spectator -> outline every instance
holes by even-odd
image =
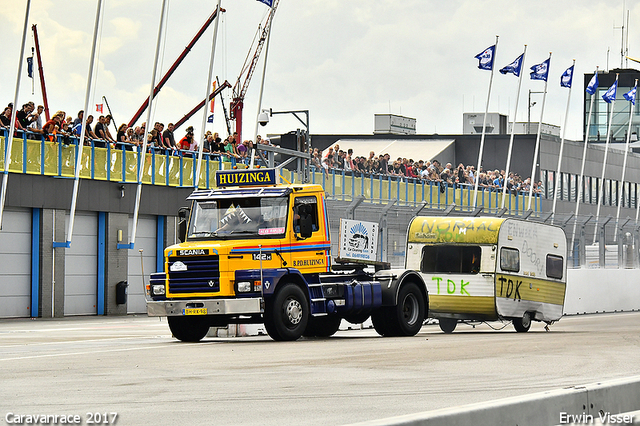
[[[118,129],[117,136],[117,141],[120,143],[128,143],[132,142],[128,139],[127,135],[127,131],[128,127],[126,123],[122,123]]]
[[[110,142],[115,142],[115,141],[111,134],[110,135],[109,126],[111,124],[112,116],[108,115],[104,117],[103,131],[104,130],[105,139]]]
[[[166,131],[165,129],[162,135],[163,143],[164,147],[169,150],[175,150],[176,148],[176,144],[173,131],[174,129],[174,124],[172,123],[168,123]]]
[[[33,114],[35,116],[35,120],[33,120],[30,126],[30,130],[39,133],[41,133],[43,125],[42,114],[45,108],[41,105],[37,105],[37,112]]]

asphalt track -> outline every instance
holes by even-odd
[[[101,415],[100,424],[112,424],[112,413],[117,413],[115,425],[339,425],[485,401],[640,374],[640,312],[565,317],[547,331],[537,322],[528,333],[516,333],[510,325],[497,331],[484,324],[477,326],[460,325],[452,335],[443,334],[437,325],[425,325],[417,336],[408,338],[381,338],[370,329],[342,331],[329,339],[305,339],[295,342],[275,342],[266,336],[238,338],[209,338],[198,344],[184,344],[172,339],[165,320],[143,317],[81,317],[56,320],[0,320],[0,424],[13,424],[16,415],[78,415],[83,425]]]

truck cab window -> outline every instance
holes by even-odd
[[[304,215],[309,215],[311,219],[311,232],[315,232],[319,230],[318,217],[317,200],[315,196],[305,196],[301,197],[297,197],[294,202],[293,213],[293,225],[295,234],[301,232],[300,226],[301,224],[300,218]]]
[[[518,272],[520,271],[519,250],[514,248],[502,247],[500,253],[500,266],[503,271]]]
[[[546,269],[547,277],[552,278],[559,279],[563,279],[563,269],[564,271],[563,259],[561,256],[553,255],[548,254],[546,258]]]
[[[421,272],[428,273],[453,273],[476,274],[480,271],[481,246],[439,244],[441,245],[428,245],[424,247],[422,251]]]

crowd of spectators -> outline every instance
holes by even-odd
[[[439,186],[474,186],[476,177],[480,189],[502,190],[504,184],[511,193],[530,192],[531,178],[524,179],[516,173],[510,172],[506,179],[504,170],[480,170],[478,174],[473,166],[460,164],[454,168],[450,162],[442,166],[438,160],[429,161],[408,159],[400,157],[392,161],[388,153],[377,155],[371,150],[368,157],[354,156],[352,148],[344,152],[337,143],[323,154],[316,148],[312,151],[312,166],[325,172],[332,170],[344,171],[360,176],[389,176],[417,181],[447,184]],[[115,139],[109,129],[113,120],[112,115],[99,115],[95,124],[93,114],[86,117],[85,145],[90,145],[140,151],[146,134],[148,151],[154,150],[158,152],[193,157],[200,147],[194,136],[193,126],[187,127],[184,136],[177,140],[174,135],[174,123],[166,125],[157,121],[148,133],[145,122],[133,128],[124,123],[118,126]],[[70,145],[81,136],[84,111],[79,111],[75,119],[60,110],[45,122],[43,116],[44,106],[28,102],[16,113],[15,128],[18,133],[24,132],[32,139],[43,139]],[[203,153],[218,160],[231,162],[234,167],[238,163],[249,164],[254,145],[252,140],[239,141],[235,132],[223,140],[217,132],[206,131],[201,141]],[[0,115],[0,127],[9,128],[13,106],[9,104]],[[542,193],[542,182],[533,182],[533,193]],[[270,143],[268,139],[262,139],[258,134],[256,146]]]
[[[176,139],[174,132],[174,123],[168,123],[165,129],[164,123],[156,122],[151,130],[147,132],[146,123],[131,128],[125,123],[118,126],[114,138],[110,130],[113,119],[111,115],[99,115],[96,122],[94,115],[87,115],[84,145],[118,148],[130,151],[141,151],[146,136],[148,150],[176,155],[192,157],[198,152],[200,147],[194,136],[194,127],[188,126],[182,138]],[[15,126],[16,135],[21,138],[24,133],[29,139],[46,140],[67,145],[76,143],[81,136],[84,111],[79,111],[75,119],[64,111],[57,111],[49,120],[44,121],[44,108],[41,104],[36,107],[33,102],[28,102],[16,113]],[[218,160],[231,162],[234,166],[238,163],[249,164],[254,144],[251,140],[239,141],[237,133],[233,133],[223,140],[217,132],[206,131],[201,141],[203,153]],[[0,128],[10,128],[13,104],[9,104],[0,115]],[[258,144],[270,143],[258,136]]]
[[[505,178],[505,170],[481,170],[477,174],[474,166],[461,164],[454,168],[450,162],[443,165],[437,160],[429,161],[408,159],[400,156],[395,160],[391,160],[388,153],[376,155],[374,151],[370,152],[368,158],[363,156],[354,156],[352,149],[342,150],[338,144],[325,150],[323,155],[316,147],[312,154],[312,164],[317,170],[346,172],[361,176],[388,176],[416,181],[424,181],[436,184],[440,183],[443,191],[445,186],[468,187],[474,187],[478,177],[478,187],[483,189],[502,190],[506,180],[507,190],[513,193],[529,193],[531,182],[530,178],[523,179],[519,174],[512,172]],[[538,194],[542,193],[542,182],[533,182],[533,193]]]

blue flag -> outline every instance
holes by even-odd
[[[485,70],[492,70],[493,68],[494,57],[495,49],[495,44],[485,50],[479,54],[474,57],[479,60],[478,68]]]
[[[618,82],[617,79],[612,86],[602,95],[603,100],[608,103],[610,103],[616,99],[617,86]]]
[[[563,87],[571,88],[574,69],[573,65],[562,74],[560,82],[562,88]]]
[[[590,81],[586,89],[585,89],[588,94],[593,95],[594,95],[599,85],[598,75],[597,72],[596,72]]]
[[[214,121],[214,115],[212,114],[210,115],[209,115],[207,119],[207,123],[213,123]]]
[[[502,74],[512,73],[516,76],[518,77],[520,76],[523,60],[524,53],[523,53],[515,60],[510,64],[506,66],[499,70]]]
[[[270,7],[272,7],[273,3],[273,0],[256,0],[263,3],[269,6]]]
[[[623,95],[626,100],[631,102],[633,106],[634,105],[635,105],[636,94],[637,90],[637,86],[636,85],[633,89]]]
[[[542,80],[547,81],[549,69],[550,62],[550,58],[545,61],[530,68],[533,71],[529,74],[532,80]]]
[[[33,57],[27,57],[27,68],[28,76],[29,78],[33,78]]]

